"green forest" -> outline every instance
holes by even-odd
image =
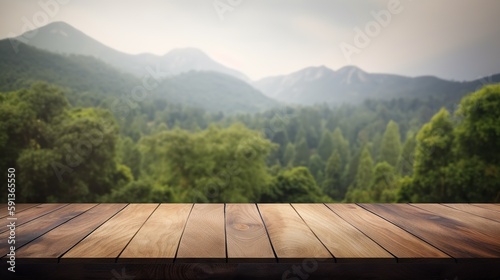
[[[448,103],[437,98],[417,99],[366,100],[356,105],[277,106],[266,111],[247,113],[222,113],[171,103],[164,99],[145,98],[138,101],[117,103],[113,96],[101,100],[89,94],[43,82],[31,82],[14,90],[3,90],[0,96],[0,166],[5,182],[7,168],[16,168],[17,202],[500,202],[500,85],[487,85],[465,96],[458,103]]]

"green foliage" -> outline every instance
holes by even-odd
[[[379,157],[379,162],[386,162],[395,167],[400,156],[401,150],[401,143],[399,130],[399,126],[395,122],[391,120],[387,125],[386,129],[383,136],[381,146]]]
[[[341,162],[345,165],[350,161],[350,151],[349,142],[348,140],[344,138],[341,128],[337,127],[334,131],[332,136],[333,144],[333,149],[338,151],[339,154],[341,158]]]
[[[0,111],[10,111],[1,122],[0,127],[7,129],[2,132],[3,146],[1,150],[4,156],[1,162],[2,167],[15,167],[19,172],[18,185],[23,186],[23,190],[19,195],[21,201],[29,202],[60,201],[94,201],[100,196],[108,192],[112,186],[117,185],[116,176],[119,172],[115,159],[115,145],[117,137],[117,129],[113,118],[109,112],[105,110],[92,108],[84,109],[70,109],[62,91],[58,88],[43,84],[34,84],[30,89],[22,90],[6,94],[0,105]]]
[[[402,152],[398,160],[398,163],[396,167],[398,172],[403,176],[412,176],[413,174],[414,154],[416,146],[416,138],[414,134],[410,134],[407,138],[403,147]]]
[[[313,176],[315,178],[316,182],[322,182],[323,180],[323,171],[325,164],[323,160],[321,158],[317,153],[313,153],[315,154],[311,155],[308,161],[309,163],[308,168]]]
[[[169,187],[160,185],[154,181],[144,180],[137,181],[132,181],[126,185],[120,188],[115,189],[108,195],[103,196],[102,201],[105,202],[116,202],[127,203],[131,201],[138,202],[153,202],[160,203],[171,202],[176,200],[175,195]]]
[[[325,179],[323,182],[323,188],[324,192],[334,199],[337,200],[342,200],[345,194],[346,190],[344,187],[343,178],[342,163],[340,155],[338,151],[339,150],[335,150],[328,160],[325,168],[324,175]]]
[[[139,178],[140,174],[141,156],[138,146],[134,143],[132,139],[128,137],[120,138],[118,148],[119,146],[118,152],[119,162],[129,167],[133,178]]]
[[[161,184],[167,185],[178,190],[180,201],[192,201],[219,202],[227,201],[236,202],[246,202],[257,201],[270,179],[264,160],[275,146],[269,141],[263,138],[257,133],[246,128],[239,123],[226,129],[213,126],[204,131],[193,133],[177,129],[163,132],[143,138],[140,143],[143,160],[142,171]]]
[[[461,121],[456,128],[456,135],[460,151],[466,156],[477,156],[488,164],[499,165],[500,163],[500,84],[486,86],[473,94],[467,96],[461,101],[459,109],[456,114]]]
[[[286,107],[253,114],[229,114],[207,112],[201,109],[171,104],[162,99],[148,98],[129,107],[123,115],[115,112],[115,118],[108,110],[92,106],[110,104],[114,99],[93,98],[70,83],[71,90],[29,81],[32,87],[0,94],[0,168],[15,167],[22,190],[17,197],[24,202],[85,202],[90,201],[119,202],[311,202],[334,201],[361,202],[473,202],[500,201],[500,164],[497,157],[499,144],[498,114],[500,86],[489,86],[464,98],[454,118],[444,109],[431,117],[437,110],[435,100],[427,102],[419,100],[365,101],[361,106],[346,105],[334,108],[323,105],[304,107]],[[71,107],[65,97],[72,98],[72,103],[91,107]],[[401,149],[400,131],[407,139]],[[103,94],[112,96],[116,93],[110,90]],[[372,155],[378,155],[375,167]]]
[[[433,117],[429,123],[423,126],[417,136],[417,146],[415,154],[414,175],[411,180],[405,179],[402,183],[402,187],[399,195],[401,201],[432,202],[498,202],[500,198],[500,162],[498,158],[500,129],[499,116],[500,102],[500,85],[484,86],[481,90],[466,97],[461,101],[459,109],[456,113],[457,118],[455,128],[448,112],[443,109]]]
[[[72,192],[77,196],[84,196],[88,194],[88,189],[83,186],[72,186],[70,190],[64,189],[65,185],[59,183],[53,172],[52,164],[60,160],[60,155],[55,151],[51,149],[24,149],[18,157],[15,165],[19,171],[17,181],[17,185],[23,186],[20,196],[22,201],[31,202],[54,202],[61,201],[61,198],[68,199],[67,192]]]
[[[136,85],[140,85],[141,81],[133,76],[121,73],[105,63],[93,57],[75,56],[76,55],[64,56],[48,52],[23,44],[18,45],[18,53],[15,53],[9,40],[0,40],[0,71],[2,74],[0,77],[0,91],[12,91],[22,88],[26,88],[37,81],[43,81],[65,87],[81,93],[86,92],[89,99],[99,99],[101,102],[106,96],[122,94],[124,88],[131,89]],[[70,97],[81,98],[72,95]],[[93,103],[94,106],[100,103]]]
[[[295,148],[293,144],[292,143],[288,143],[286,146],[283,158],[283,166],[289,166],[293,164],[293,161],[295,157]]]
[[[298,203],[315,202],[329,202],[331,201],[321,190],[317,185],[312,175],[306,167],[296,167],[290,170],[286,170],[274,178],[267,192],[262,196],[261,200],[265,202],[294,202]]]
[[[278,144],[278,150],[277,148],[274,154],[275,154],[275,158],[281,163],[283,163],[286,146],[289,142],[286,130],[280,130],[275,132],[272,136],[272,142]]]
[[[413,186],[413,181],[412,177],[406,176],[399,180],[399,183],[400,187],[397,194],[397,202],[405,202],[405,203],[409,202],[413,202],[418,200],[418,194],[414,191]]]
[[[309,155],[309,149],[306,141],[303,137],[295,146],[295,147],[294,159],[293,160],[294,166],[306,166],[308,165]]]
[[[451,121],[449,112],[445,109],[441,109],[431,120],[429,123],[424,125],[417,135],[417,143],[415,155],[413,186],[413,192],[418,194],[418,201],[427,201],[431,202],[450,201],[453,194],[452,183],[449,176],[448,165],[456,159],[452,152],[454,138],[453,133],[453,125]]]
[[[345,198],[346,202],[367,202],[371,201],[369,191],[374,179],[373,168],[373,161],[369,150],[366,145],[362,150],[359,163],[357,170],[356,176],[353,183],[349,188]]]
[[[371,198],[373,201],[389,203],[387,202],[396,202],[397,198],[398,186],[398,179],[395,172],[393,167],[389,163],[385,162],[377,163],[374,169],[374,182],[370,189]]]
[[[334,142],[332,136],[332,134],[327,130],[325,130],[322,135],[318,148],[318,153],[321,157],[322,159],[326,161],[332,154],[334,147]]]
[[[373,161],[371,155],[367,146],[365,146],[362,151],[359,164],[356,176],[353,187],[360,189],[367,189],[371,185],[373,178]]]
[[[461,101],[459,109],[456,114],[460,121],[455,129],[456,147],[454,151],[458,160],[452,163],[448,170],[450,174],[454,179],[453,184],[457,190],[457,196],[456,200],[467,201],[500,202],[500,196],[500,88],[500,84],[485,86],[478,91],[466,97]]]

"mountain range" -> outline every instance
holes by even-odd
[[[477,89],[483,84],[487,83],[500,82],[500,74],[474,81],[466,82],[447,81],[431,76],[409,77],[390,74],[380,74],[368,73],[354,66],[346,66],[336,71],[323,66],[318,67],[310,67],[287,75],[264,78],[253,83],[255,87],[270,97],[283,102],[296,103],[310,105],[317,103],[337,104],[342,103],[355,103],[365,99],[418,98],[426,98],[432,96],[438,96],[444,99],[458,100],[466,94]]]
[[[360,102],[365,99],[420,98],[437,97],[443,100],[456,100],[486,84],[500,82],[500,74],[473,81],[461,82],[444,80],[432,76],[410,77],[391,74],[368,73],[354,66],[346,66],[335,71],[324,66],[306,68],[290,74],[264,78],[257,81],[250,81],[246,75],[239,71],[225,66],[215,61],[202,51],[195,48],[174,49],[162,56],[146,53],[133,55],[120,52],[105,45],[64,22],[54,22],[17,37],[0,41],[0,70],[4,73],[0,79],[0,90],[10,90],[23,86],[27,80],[44,80],[80,91],[101,92],[105,95],[121,95],[129,93],[134,86],[141,85],[144,79],[154,77],[158,83],[152,91],[154,98],[164,98],[170,101],[203,108],[213,111],[238,112],[251,112],[273,107],[281,103],[309,105],[319,103],[335,104]],[[18,40],[19,52],[13,52],[10,40]]]
[[[247,83],[232,76],[213,71],[190,71],[173,76],[164,77],[148,76],[146,81],[132,74],[120,71],[96,58],[87,56],[75,55],[66,56],[46,51],[20,43],[16,53],[13,49],[10,40],[0,40],[0,91],[10,91],[27,87],[35,81],[44,81],[62,86],[71,90],[70,94],[79,94],[78,101],[89,100],[83,105],[98,106],[109,104],[118,98],[124,98],[130,102],[141,102],[145,96],[152,101],[156,99],[164,99],[172,103],[202,108],[208,111],[233,113],[238,112],[254,112],[278,106],[278,102],[264,95]]]
[[[35,30],[29,31],[15,38],[17,40],[38,48],[61,54],[74,54],[92,56],[101,60],[121,70],[140,76],[148,74],[147,68],[155,68],[160,67],[165,76],[171,76],[192,70],[203,71],[215,71],[234,76],[245,81],[250,81],[243,73],[220,64],[198,49],[192,48],[174,49],[162,56],[146,53],[134,55],[121,52],[107,46],[78,30],[72,26],[64,22],[52,22]]]

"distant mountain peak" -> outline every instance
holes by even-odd
[[[349,65],[341,68],[336,72],[341,78],[341,83],[344,84],[361,83],[367,82],[369,79],[369,75],[364,71],[358,67],[353,65]]]
[[[192,70],[199,71],[213,71],[223,73],[235,77],[244,81],[249,81],[249,79],[243,74],[233,69],[227,67],[217,62],[204,52],[199,49],[191,47],[185,48],[176,48],[171,50],[162,57],[162,62],[166,67],[166,71],[173,73],[177,73],[188,72]]]
[[[39,31],[51,33],[58,33],[66,37],[73,33],[78,33],[83,34],[83,32],[82,32],[65,22],[59,21],[55,21],[57,22],[52,22],[35,30],[29,31],[27,32],[35,32]]]
[[[345,73],[356,72],[361,72],[366,74],[366,72],[360,68],[356,66],[352,65],[347,65],[337,70],[337,73],[341,74]]]
[[[201,55],[209,57],[203,51],[197,48],[191,47],[187,47],[183,48],[175,48],[171,50],[163,56],[172,55]]]
[[[52,52],[58,53],[83,55],[95,57],[111,65],[120,70],[128,72],[141,77],[148,74],[148,67],[154,67],[162,66],[162,72],[166,73],[170,76],[175,75],[192,70],[201,71],[214,71],[224,73],[238,78],[244,81],[250,81],[243,73],[219,63],[211,58],[200,49],[190,47],[174,49],[162,56],[158,56],[147,53],[143,53],[136,55],[124,53],[107,46],[89,36],[65,22],[57,21],[48,24],[35,30],[28,32],[37,32],[36,36],[25,36],[28,40],[24,38],[19,38],[19,40],[29,45]]]
[[[289,75],[291,77],[295,80],[312,81],[320,79],[327,78],[335,73],[333,70],[323,65],[319,66],[314,66],[305,68]]]
[[[430,79],[426,79],[422,82],[422,77],[413,78],[396,75],[368,73],[358,67],[350,64],[335,71],[323,66],[317,66],[305,68],[287,75],[264,78],[258,81],[254,82],[254,86],[267,95],[277,100],[287,102],[299,104],[312,104],[325,102],[335,104],[358,102],[366,98],[381,98],[385,99],[405,96],[403,97],[428,96],[434,93],[444,91],[447,93],[457,91],[453,83],[436,78]]]

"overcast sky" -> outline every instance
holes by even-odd
[[[38,0],[10,1],[0,0],[0,38],[21,34],[26,20],[36,25],[45,22],[42,13],[47,14],[48,22],[64,21],[110,47],[131,54],[146,52],[162,55],[174,48],[195,47],[204,51],[217,61],[244,72],[252,79],[273,75],[287,74],[306,67],[324,65],[335,70],[349,64],[358,66],[366,71],[401,74],[410,76],[425,75],[435,75],[443,78],[459,80],[470,80],[500,72],[500,1],[496,0],[400,0],[399,6],[391,2],[396,0],[208,0],[146,0],[136,1],[122,0],[102,1]],[[45,13],[39,3],[60,3],[54,13]],[[368,31],[368,41],[360,37],[356,45],[356,30]],[[380,14],[377,24],[374,14]]]

